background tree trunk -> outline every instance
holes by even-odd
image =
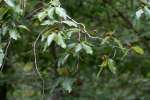
[[[0,87],[0,100],[7,100],[7,84],[5,83],[1,86]]]

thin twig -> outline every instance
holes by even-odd
[[[47,30],[47,28],[46,28],[41,32],[40,32],[33,44],[34,58],[34,62],[36,71],[39,77],[42,81],[42,89],[43,87],[42,94],[42,99],[44,100],[44,93],[45,95],[44,91],[44,87],[45,89],[44,85],[45,83],[43,78],[38,68],[37,59],[36,47],[37,43],[41,36],[43,32]]]
[[[91,36],[87,31],[83,32],[90,38],[92,39],[96,39],[103,40],[102,38],[98,37]]]
[[[80,70],[79,69],[80,59],[80,55],[78,55],[77,60],[77,67],[76,71]]]
[[[10,46],[11,42],[11,38],[10,37],[6,47],[4,54],[3,62],[1,66],[0,65],[0,69],[1,73],[4,67],[5,61],[5,59],[8,53],[8,50]]]
[[[101,65],[99,72],[98,72],[96,77],[99,78],[103,71],[104,67],[102,66]]]
[[[71,20],[78,25],[81,25],[83,28],[83,33],[85,33],[89,38],[93,39],[97,39],[102,40],[102,38],[98,37],[91,36],[87,31],[84,24],[76,22],[76,21],[69,16],[67,16],[69,20],[70,19]]]

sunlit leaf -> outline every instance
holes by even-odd
[[[143,9],[141,9],[137,11],[136,14],[136,18],[139,19],[142,15],[144,13]]]
[[[68,48],[72,49],[73,48],[76,46],[76,43],[72,43],[68,45]]]
[[[66,45],[62,36],[60,32],[58,35],[57,33],[56,40],[55,38],[56,43],[62,47],[62,48],[66,48]]]
[[[93,51],[91,47],[84,43],[82,43],[83,48],[86,52],[88,54],[93,54]]]
[[[13,1],[14,0],[3,0],[11,7],[15,7],[15,5]]]
[[[58,66],[61,67],[59,66],[64,65],[68,58],[69,58],[70,54],[66,54],[65,56],[61,57],[60,58],[58,61]]]
[[[45,11],[43,12],[41,12],[37,14],[37,18],[38,16],[39,21],[42,21],[47,15]]]
[[[56,7],[55,12],[56,10],[56,14],[65,19],[67,18],[67,16],[66,12],[63,8],[59,7]]]
[[[112,59],[108,59],[108,66],[110,70],[113,74],[116,74],[116,69],[117,71],[114,60]]]
[[[51,5],[56,6],[60,6],[60,1],[58,0],[51,0],[50,4],[51,2]]]
[[[82,49],[82,45],[80,43],[78,44],[77,44],[75,48],[75,52],[77,53]]]
[[[48,9],[48,15],[50,19],[54,19],[54,15],[55,9],[56,8],[52,7]]]
[[[19,14],[22,15],[23,13],[23,9],[21,9],[19,5],[18,5],[14,7],[14,11]]]
[[[19,35],[18,32],[14,29],[10,29],[9,32],[10,37],[15,40],[16,40],[21,37]]]
[[[144,51],[141,47],[137,46],[133,46],[131,49],[135,51],[137,53],[143,55],[144,53]]]
[[[56,35],[57,34],[54,33],[50,34],[47,38],[47,42],[48,46],[50,46]]]
[[[28,31],[30,31],[30,29],[24,25],[19,25],[18,27],[22,29],[24,29]]]

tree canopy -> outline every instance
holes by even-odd
[[[149,100],[150,96],[149,94],[150,90],[150,35],[149,31],[150,29],[149,25],[150,17],[150,0],[0,0],[0,100]]]

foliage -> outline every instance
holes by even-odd
[[[150,3],[146,0],[134,1],[136,0],[77,0],[25,0],[0,0],[0,68],[0,100],[25,100],[87,100],[138,100],[136,99],[147,100],[150,98],[149,94],[150,88],[150,66],[150,42],[149,25],[148,20],[149,22],[150,8],[149,10]]]

